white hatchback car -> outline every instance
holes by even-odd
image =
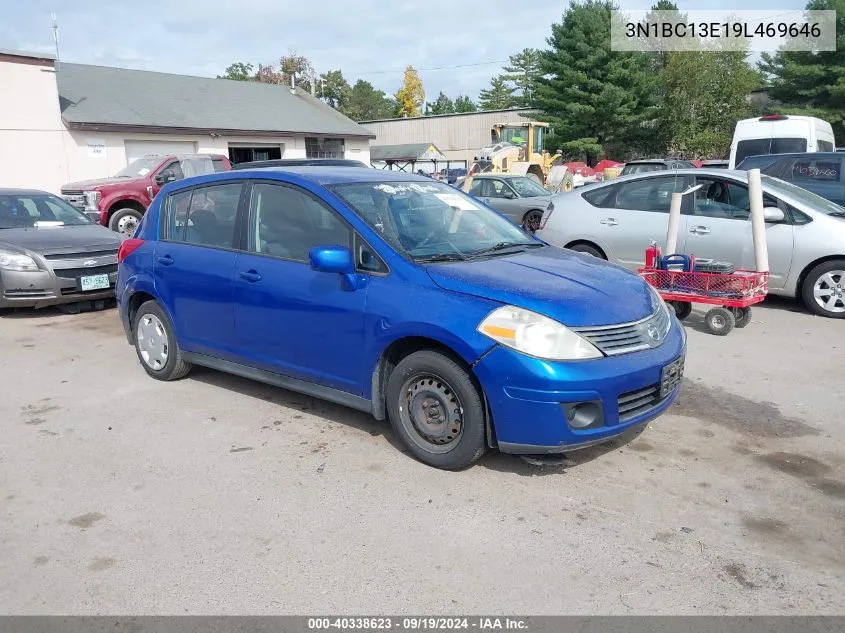
[[[755,262],[750,219],[747,172],[701,168],[627,176],[553,196],[553,209],[544,215],[537,237],[549,243],[608,259],[634,271],[644,264],[645,251],[651,241],[659,243],[664,253],[671,193],[697,185],[704,185],[694,193],[684,196],[677,246],[678,252],[731,263],[738,268],[753,269]],[[770,268],[769,289],[771,294],[802,298],[809,310],[826,317],[845,318],[845,209],[798,186],[762,175]]]

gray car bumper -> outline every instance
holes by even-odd
[[[116,271],[109,274],[110,288],[83,292],[79,288],[79,281],[75,278],[59,278],[51,271],[18,272],[3,270],[0,274],[0,308],[20,307],[29,308],[38,308],[52,305],[110,298],[114,298],[114,286],[117,275]]]

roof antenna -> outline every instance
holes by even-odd
[[[59,61],[59,43],[58,26],[57,17],[56,13],[51,13],[52,27],[54,38],[56,61]]]

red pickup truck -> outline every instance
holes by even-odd
[[[135,160],[113,177],[109,178],[68,183],[61,188],[61,196],[69,203],[82,211],[93,220],[129,237],[133,235],[141,218],[157,192],[165,184],[186,177],[231,170],[230,160],[223,155],[196,154],[187,155],[149,156]]]

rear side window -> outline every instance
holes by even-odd
[[[242,183],[228,183],[224,184],[200,187],[170,195],[168,202],[167,238],[171,240],[206,246],[225,248],[233,248],[237,211],[242,189]]]
[[[840,179],[841,159],[823,158],[825,159],[803,159],[795,162],[792,169],[792,178],[797,181],[799,180],[821,182],[838,182]]]
[[[596,207],[605,208],[611,206],[614,197],[613,194],[615,190],[615,186],[609,186],[596,189],[591,191],[585,192],[581,195],[587,202]]]

